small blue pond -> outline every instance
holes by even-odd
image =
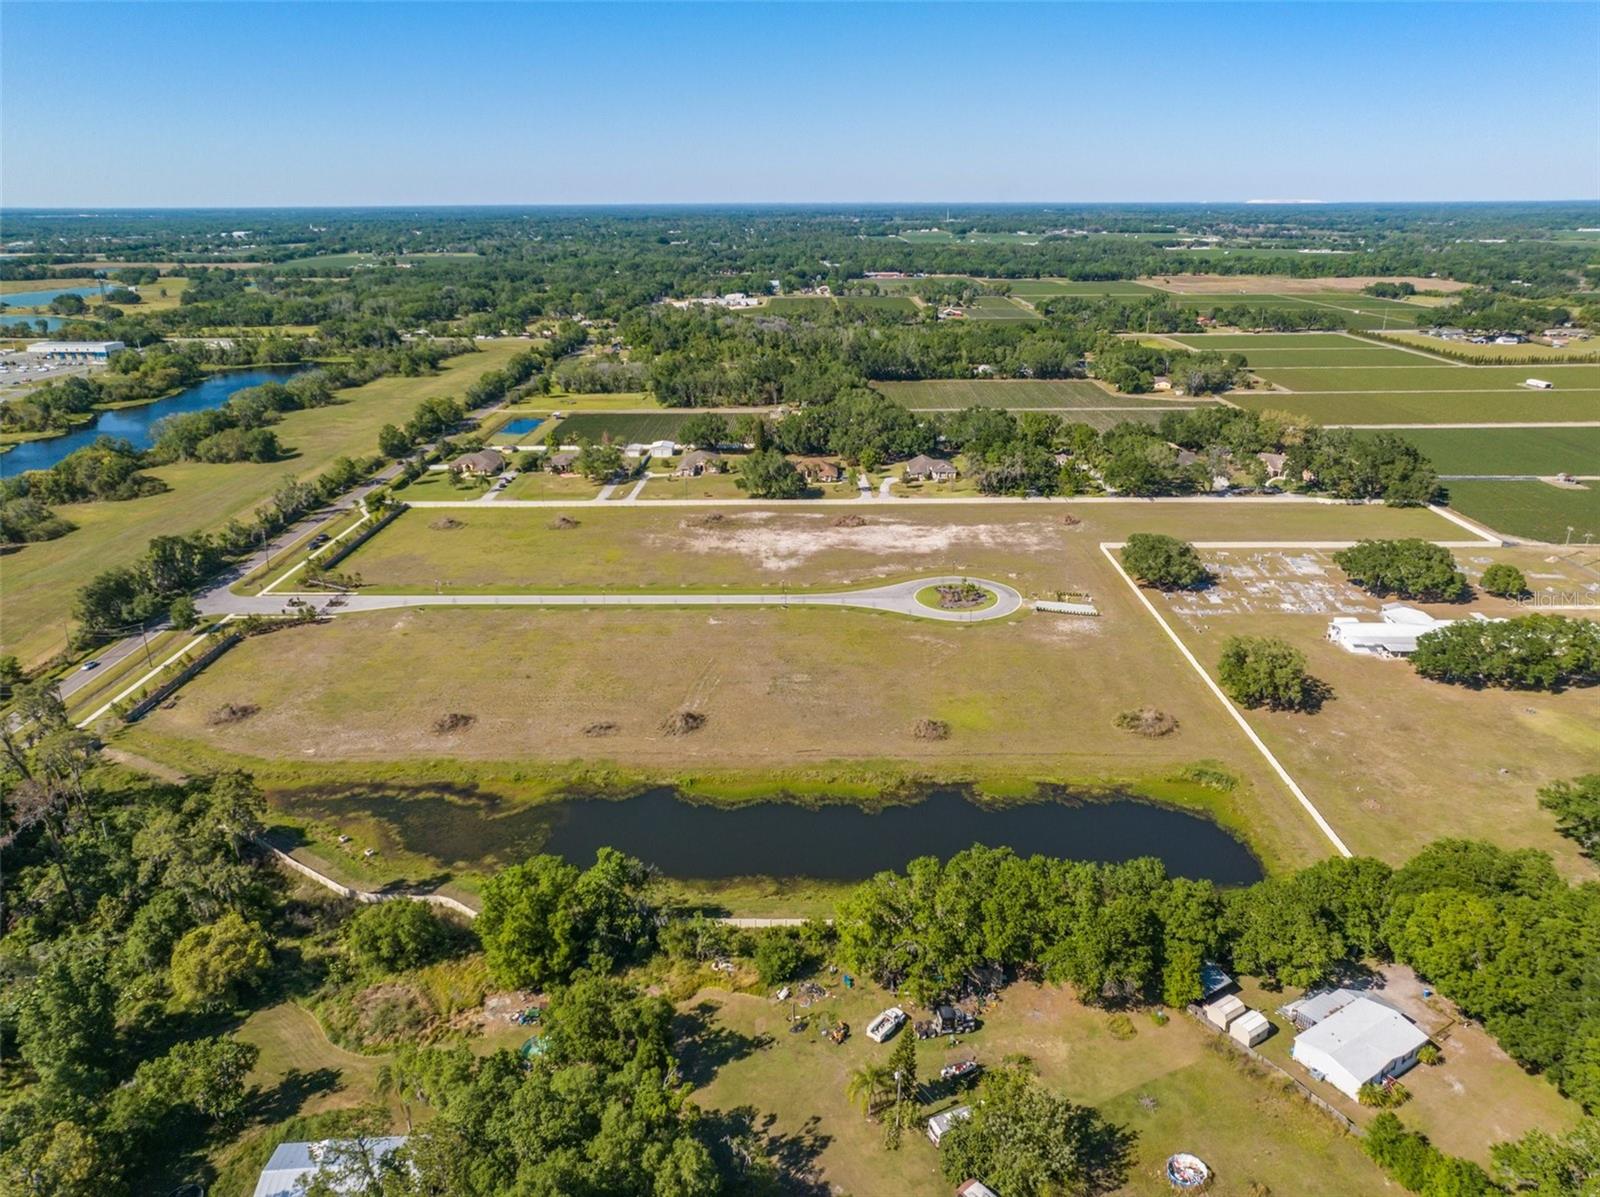
[[[0,302],[11,308],[22,308],[43,307],[59,296],[68,295],[83,297],[97,294],[101,288],[96,285],[0,293]]]
[[[503,426],[493,435],[498,438],[507,436],[521,437],[531,433],[539,427],[544,421],[539,418],[524,417],[511,420]]]

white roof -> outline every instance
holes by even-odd
[[[309,1179],[315,1176],[331,1145],[340,1141],[325,1140],[314,1142],[299,1141],[280,1144],[274,1151],[253,1192],[253,1197],[295,1197],[304,1190],[298,1183],[302,1177]],[[369,1140],[374,1158],[382,1159],[406,1142],[405,1136],[392,1136]],[[336,1191],[356,1192],[353,1188],[341,1185]]]
[[[59,341],[47,340],[30,343],[27,347],[29,353],[84,353],[107,352],[124,348],[125,344],[120,341]]]
[[[1404,604],[1393,603],[1382,606],[1381,615],[1383,622],[1400,625],[1414,625],[1431,626],[1440,622],[1424,611]]]
[[[1363,995],[1359,991],[1347,988],[1341,988],[1310,993],[1284,1007],[1281,1012],[1313,1024],[1321,1021]]]
[[[1242,1031],[1247,1033],[1261,1026],[1268,1025],[1268,1020],[1262,1012],[1257,1010],[1249,1010],[1230,1024],[1230,1032]]]
[[[935,1115],[929,1118],[928,1123],[929,1129],[937,1136],[941,1137],[956,1121],[968,1119],[973,1115],[972,1107],[968,1105],[961,1105]]]
[[[1359,996],[1295,1038],[1296,1055],[1306,1050],[1320,1053],[1361,1083],[1380,1075],[1390,1064],[1409,1055],[1428,1042],[1428,1036],[1399,1012],[1368,997]]]

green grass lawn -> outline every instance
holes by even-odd
[[[1526,474],[1551,475],[1559,472],[1600,474],[1600,427],[1576,428],[1551,427],[1541,428],[1406,430],[1405,439],[1416,445],[1442,474]]]
[[[594,499],[602,488],[579,474],[560,475],[541,470],[532,470],[520,474],[502,493],[502,498],[517,500],[582,499]]]
[[[965,305],[967,318],[973,320],[998,320],[1009,321],[1020,320],[1030,321],[1042,319],[1038,313],[1014,300],[998,296],[984,296],[972,300]]]
[[[1481,520],[1496,531],[1560,544],[1567,541],[1570,526],[1572,543],[1583,543],[1587,534],[1600,543],[1600,483],[1586,483],[1587,489],[1568,489],[1536,481],[1473,481],[1448,482],[1451,506],[1464,515]]]
[[[1600,392],[1600,365],[1541,365],[1542,376],[1555,383],[1555,390],[1548,394],[1530,391],[1521,384],[1530,376],[1527,366],[1502,366],[1434,365],[1416,355],[1394,350],[1397,356],[1410,356],[1411,362],[1386,366],[1269,367],[1258,372],[1270,382],[1296,392],[1500,391],[1545,397],[1571,392]]]
[[[1059,296],[1107,296],[1144,297],[1160,293],[1154,288],[1129,280],[1097,281],[1084,281],[1047,278],[1043,279],[986,279],[978,281],[1009,286],[1013,297],[1030,300]]]
[[[281,442],[296,451],[291,459],[274,463],[176,464],[148,471],[169,485],[167,492],[129,501],[63,505],[58,511],[78,528],[62,538],[28,546],[5,557],[0,566],[0,599],[6,615],[0,623],[0,651],[17,654],[25,664],[39,661],[66,647],[74,593],[100,571],[133,561],[154,536],[218,528],[233,516],[245,516],[266,500],[287,475],[307,479],[321,473],[336,456],[375,453],[377,430],[385,423],[404,423],[423,397],[460,394],[483,373],[500,367],[524,345],[518,340],[480,343],[481,351],[450,359],[437,374],[413,378],[390,376],[338,394],[338,402],[326,407],[289,413],[274,427]]]
[[[1252,369],[1317,368],[1392,366],[1399,368],[1429,365],[1431,360],[1409,350],[1378,345],[1359,338],[1337,334],[1268,334],[1229,334],[1175,335],[1167,338],[1193,349],[1244,353]],[[1432,359],[1432,365],[1449,366],[1445,359]]]
[[[973,406],[1000,407],[1011,409],[1146,408],[1157,411],[1190,405],[1207,400],[1161,399],[1145,395],[1122,395],[1109,390],[1092,381],[1079,379],[1037,380],[942,379],[906,382],[874,382],[873,388],[886,396],[915,410],[956,410]]]

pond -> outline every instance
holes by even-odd
[[[598,848],[608,845],[658,867],[665,876],[690,880],[717,880],[743,876],[801,877],[844,882],[858,881],[926,854],[946,858],[976,843],[1063,858],[1111,862],[1158,856],[1172,875],[1207,879],[1226,886],[1249,884],[1262,878],[1261,866],[1245,846],[1204,816],[1128,798],[1080,799],[1054,791],[1037,801],[996,808],[979,806],[960,788],[934,788],[918,801],[871,811],[850,803],[805,804],[771,800],[730,806],[691,801],[664,787],[623,799],[578,798],[553,805],[524,807],[472,791],[445,792],[421,787],[408,794],[374,788],[363,793],[275,795],[274,804],[300,815],[337,822],[374,819],[408,852],[425,856],[446,868],[484,868],[512,863],[536,852],[550,852],[587,867]]]
[[[14,314],[0,314],[0,327],[17,330],[20,334],[27,335],[41,331],[38,326],[43,323],[45,332],[57,331],[66,323],[63,317]]]
[[[494,433],[490,439],[501,438],[507,436],[524,436],[534,431],[544,423],[541,418],[521,417],[509,421]]]
[[[57,297],[67,295],[82,297],[98,294],[101,288],[96,285],[61,288],[0,293],[0,304],[4,304],[7,308],[33,308],[44,307]]]
[[[283,368],[255,368],[214,374],[172,396],[138,406],[100,412],[90,421],[61,436],[19,444],[0,456],[0,477],[7,477],[30,470],[48,469],[72,452],[91,444],[101,436],[126,439],[139,449],[146,449],[154,442],[154,425],[167,416],[219,407],[237,391],[273,380],[282,380],[293,376],[296,370]]]

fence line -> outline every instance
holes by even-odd
[[[1359,1136],[1362,1132],[1357,1124],[1345,1114],[1313,1091],[1305,1084],[1274,1061],[1266,1057],[1251,1047],[1234,1040],[1223,1028],[1219,1028],[1206,1018],[1198,1006],[1192,1004],[1185,1007],[1185,1012],[1231,1047],[1246,1054],[1258,1063],[1271,1070],[1290,1083],[1301,1096],[1337,1122],[1348,1132]]]
[[[157,687],[155,691],[134,705],[123,718],[123,723],[134,723],[175,692],[200,671],[239,642],[243,637],[237,633],[230,633],[202,653],[181,670],[175,677]]]

